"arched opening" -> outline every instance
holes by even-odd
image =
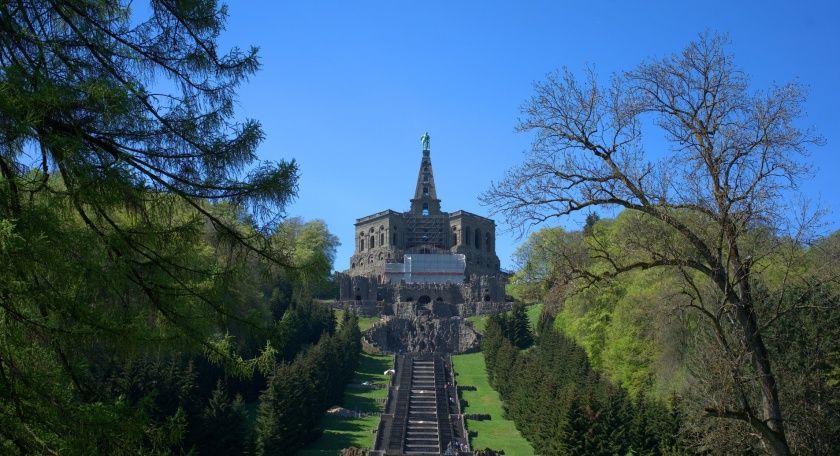
[[[491,236],[489,232],[485,234],[485,245],[487,252],[492,252]]]
[[[429,296],[425,295],[419,297],[417,302],[419,303],[417,304],[427,304],[431,302],[431,298]]]
[[[374,259],[373,255],[370,255],[369,258],[369,264],[373,264],[374,260]]]
[[[392,245],[397,245],[397,234],[398,233],[394,232],[392,238]]]
[[[453,246],[459,245],[458,244],[458,237],[457,233],[453,233],[452,236],[452,242]]]
[[[480,231],[477,227],[475,230],[474,237],[475,243],[474,245],[476,249],[480,249],[481,245],[481,233]]]
[[[385,244],[385,235],[384,233],[380,233],[380,242],[379,240],[380,246],[384,246]]]
[[[423,195],[425,196],[429,196],[429,190],[428,186],[424,186],[423,189]]]
[[[484,301],[486,302],[490,302],[491,298],[489,295],[485,295],[484,297]]]
[[[424,203],[422,209],[422,214],[424,217],[429,215],[429,210],[428,203]]]
[[[361,238],[359,242],[359,252],[364,251],[365,246],[365,242],[364,238]]]
[[[384,299],[381,293],[377,293],[377,301],[383,301]]]
[[[375,246],[375,238],[372,234],[369,238],[370,249],[371,248],[372,250]]]
[[[469,227],[468,226],[464,228],[465,243],[469,246],[471,242],[471,231]]]
[[[355,298],[356,301],[361,301],[362,297],[361,299],[361,295],[356,295]]]

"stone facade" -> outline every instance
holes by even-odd
[[[383,316],[378,323],[364,333],[363,342],[367,350],[383,352],[437,352],[460,353],[478,349],[480,337],[464,317],[507,310],[511,307],[505,298],[506,275],[501,274],[499,260],[495,252],[495,221],[466,211],[443,212],[437,195],[429,150],[423,150],[414,197],[410,201],[410,210],[406,212],[387,210],[358,219],[355,224],[355,251],[350,260],[350,269],[336,275],[339,283],[339,306],[352,308],[364,316]]]
[[[495,251],[495,221],[463,210],[448,213],[440,210],[441,200],[437,198],[430,153],[427,149],[422,156],[414,198],[410,199],[411,207],[407,212],[387,210],[357,219],[355,226],[355,251],[350,260],[350,267],[345,273],[352,276],[372,276],[381,281],[385,262],[401,261],[405,253],[457,253],[466,255],[466,276],[477,275],[496,275],[500,273],[500,263]]]

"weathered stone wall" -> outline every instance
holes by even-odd
[[[389,261],[402,261],[403,255],[408,252],[415,252],[422,248],[424,232],[408,232],[410,215],[388,210],[360,219],[355,226],[354,253],[350,259],[350,267],[346,272],[351,275],[373,276],[379,279],[383,273],[385,263]],[[452,253],[460,253],[465,255],[467,264],[466,275],[494,275],[500,272],[500,263],[495,251],[495,224],[493,220],[463,211],[452,213],[443,213],[427,217],[425,222],[435,222],[435,226],[440,225],[444,233],[443,248]]]
[[[444,316],[455,315],[468,316],[491,312],[487,309],[506,309],[504,289],[506,281],[502,276],[472,276],[469,282],[460,284],[409,284],[403,283],[394,285],[380,284],[374,277],[356,276],[340,273],[336,275],[339,283],[339,299],[338,306],[348,306],[355,309],[362,315],[395,314],[399,315],[418,312],[414,305],[423,301],[430,303],[429,310],[435,307],[434,313]]]
[[[500,263],[495,251],[495,221],[464,211],[458,211],[450,214],[450,225],[452,245],[451,252],[465,254],[467,262],[466,275],[488,275],[498,274],[500,269]]]
[[[470,302],[457,305],[457,311],[460,316],[472,316],[490,314],[496,313],[509,310],[512,308],[512,302]]]
[[[387,210],[377,214],[359,219],[355,225],[356,232],[354,253],[350,259],[350,267],[347,272],[352,275],[369,275],[379,278],[383,271],[385,262],[389,260],[401,259],[404,253],[405,231],[405,225],[402,214],[391,210]]]
[[[363,344],[366,349],[371,349],[381,353],[412,352],[429,353],[433,352],[456,353],[464,353],[478,350],[480,343],[480,336],[468,321],[460,317],[444,318],[433,318],[429,316],[418,316],[411,318],[390,317],[377,323],[363,334]]]

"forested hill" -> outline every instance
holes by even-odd
[[[133,10],[132,2],[80,1],[0,2],[0,299],[0,454],[118,455],[123,454],[289,454],[317,435],[317,423],[325,408],[336,403],[355,366],[359,350],[359,328],[352,314],[337,322],[331,308],[315,303],[312,296],[331,295],[328,286],[337,240],[321,221],[304,221],[286,216],[287,205],[297,195],[298,165],[293,159],[274,163],[258,160],[256,152],[265,134],[257,120],[235,118],[233,106],[237,88],[260,67],[255,48],[221,51],[216,44],[228,13],[214,1],[154,1],[148,9]]]
[[[590,217],[582,232],[570,232],[557,228],[546,228],[533,233],[516,253],[521,266],[508,289],[518,298],[528,301],[543,301],[554,330],[563,335],[553,343],[562,343],[565,336],[585,350],[587,365],[628,392],[633,400],[675,404],[684,417],[683,446],[718,454],[761,450],[761,442],[748,432],[747,424],[734,419],[720,420],[712,417],[715,410],[730,409],[733,396],[732,362],[748,372],[741,358],[732,360],[722,348],[714,328],[706,324],[711,311],[728,341],[737,345],[738,332],[726,318],[726,308],[716,307],[715,292],[707,287],[693,288],[680,269],[654,268],[632,271],[607,280],[569,280],[571,268],[587,268],[592,271],[603,270],[601,250],[633,256],[632,231],[640,229],[642,215],[626,210],[613,219]],[[778,244],[785,247],[775,254],[756,259],[753,265],[757,312],[769,321],[761,327],[777,378],[791,444],[800,454],[832,454],[840,445],[840,345],[836,333],[840,320],[835,264],[840,253],[840,231],[805,245],[772,234],[767,230],[756,230],[749,242],[758,245]],[[509,381],[497,379],[497,383],[503,391]],[[520,365],[514,371],[533,368]],[[567,263],[572,259],[579,262],[574,266]]]

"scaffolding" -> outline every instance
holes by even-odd
[[[465,275],[466,261],[464,254],[405,254],[402,263],[385,263],[384,268],[384,283],[395,284],[402,282],[409,283],[463,283]]]
[[[423,215],[422,213],[407,212],[403,214],[406,225],[406,232],[405,247],[407,251],[421,253],[438,253],[447,251],[448,247],[447,236],[449,227],[448,224],[448,214],[444,213]]]

